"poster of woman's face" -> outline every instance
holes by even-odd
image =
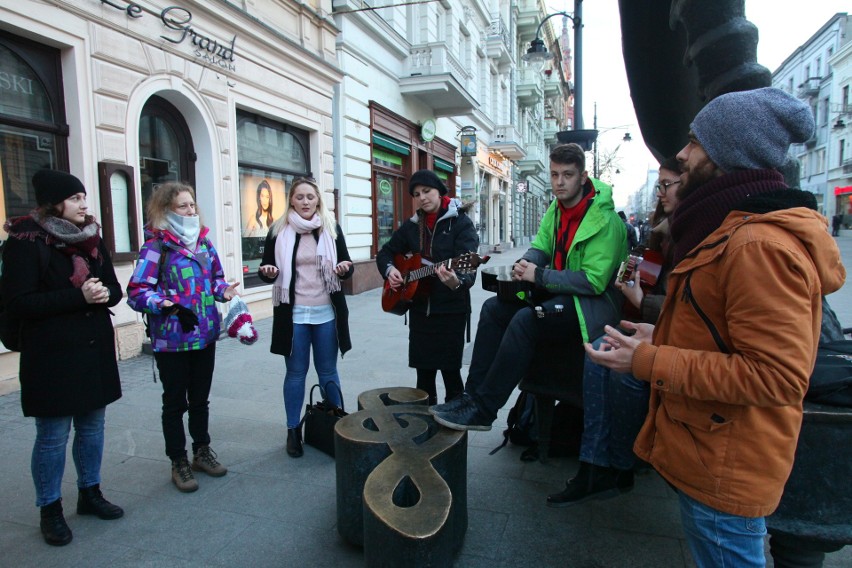
[[[283,178],[269,176],[263,177],[250,174],[242,174],[240,178],[240,191],[241,199],[240,203],[242,234],[242,238],[265,238],[270,226],[279,216],[283,214],[286,197],[286,188]]]

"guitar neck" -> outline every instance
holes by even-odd
[[[408,273],[406,280],[408,282],[412,282],[435,274],[436,271],[439,266],[450,266],[455,259],[451,259],[443,261],[431,265],[423,266]]]

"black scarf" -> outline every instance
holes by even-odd
[[[769,169],[736,171],[716,178],[698,188],[679,203],[672,216],[671,235],[674,242],[673,266],[677,265],[687,254],[704,240],[707,236],[720,227],[727,215],[734,210],[741,210],[745,199],[787,189],[781,174],[775,170]]]

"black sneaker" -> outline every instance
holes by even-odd
[[[466,394],[456,400],[460,401],[455,407],[450,410],[444,411],[430,409],[436,422],[446,427],[456,430],[468,430],[487,431],[491,430],[492,421],[485,418],[479,410],[475,402],[469,395]],[[444,405],[438,405],[434,408],[451,404],[447,403]],[[456,403],[455,399],[452,403]]]
[[[585,462],[580,462],[580,468],[576,476],[567,483],[564,491],[547,496],[547,506],[557,508],[573,506],[594,499],[602,500],[612,498],[628,492],[633,489],[634,483],[633,471],[593,465]]]
[[[455,410],[466,403],[466,399],[470,399],[469,395],[463,392],[462,394],[444,403],[430,406],[428,410],[430,414],[434,415],[437,411],[442,413]]]

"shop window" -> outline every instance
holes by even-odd
[[[61,79],[60,51],[55,49],[0,31],[0,222],[12,216],[26,215],[36,204],[31,179],[37,170],[45,167],[68,171],[67,147],[68,127],[65,121],[64,98]],[[0,232],[0,238],[5,239],[7,234]]]
[[[164,98],[155,95],[150,97],[143,108],[140,118],[139,137],[140,172],[143,224],[147,222],[147,204],[153,191],[161,184],[170,181],[186,182],[195,187],[195,165],[196,157],[190,132],[187,123],[178,109]]]
[[[98,171],[102,217],[101,219],[104,241],[111,254],[114,261],[131,261],[136,259],[139,243],[139,236],[137,224],[137,201],[134,183],[134,173],[132,167],[126,165],[102,162],[98,166]]]
[[[265,285],[256,275],[264,250],[265,240],[270,227],[283,213],[292,180],[297,177],[310,176],[309,135],[307,131],[243,111],[237,110],[237,132],[239,176],[242,265],[245,288]]]
[[[376,225],[373,256],[390,238],[393,233],[407,217],[404,212],[406,191],[404,171],[407,158],[410,153],[409,146],[392,138],[374,132],[373,137],[373,190]]]

